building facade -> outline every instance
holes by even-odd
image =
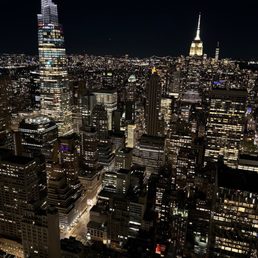
[[[42,0],[41,5],[41,14],[38,15],[38,32],[39,52],[40,74],[41,107],[41,113],[54,119],[59,127],[59,134],[61,135],[69,133],[72,129],[72,117],[70,107],[69,85],[66,65],[67,65],[65,48],[64,47],[64,38],[62,28],[58,20],[58,16],[57,5],[52,2],[52,0]]]

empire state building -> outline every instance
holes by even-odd
[[[201,41],[200,34],[201,17],[201,14],[199,14],[198,23],[196,34],[196,35],[194,39],[191,44],[189,56],[202,56],[203,54],[203,42]]]
[[[57,5],[52,2],[52,0],[41,0],[41,14],[38,15],[38,41],[39,47],[40,79],[41,105],[41,113],[54,119],[58,125],[59,131],[59,135],[63,135],[72,131],[72,117],[70,107],[69,84],[68,80],[67,67],[66,52],[64,46],[64,41],[63,32],[58,20],[58,16]]]

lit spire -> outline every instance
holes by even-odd
[[[152,68],[152,74],[157,73],[157,70],[155,66]]]
[[[200,32],[201,18],[201,13],[199,13],[198,23],[196,35],[195,40],[200,40]]]

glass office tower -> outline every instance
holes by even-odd
[[[41,0],[41,14],[38,15],[38,29],[39,51],[40,73],[41,108],[41,113],[54,119],[59,127],[59,135],[68,134],[72,129],[72,116],[70,108],[69,84],[66,63],[67,63],[66,56],[66,52],[64,46],[64,40],[62,28],[58,21],[58,16],[57,5],[52,2],[52,0]]]

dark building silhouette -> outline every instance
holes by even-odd
[[[59,150],[58,150],[60,158],[62,164],[65,169],[65,173],[69,184],[72,188],[79,188],[80,186],[78,177],[79,175],[79,137],[75,134],[65,136],[61,137],[58,138],[58,146]]]
[[[158,136],[160,133],[160,126],[159,115],[161,104],[161,87],[160,78],[155,69],[153,69],[151,76],[146,86],[146,108],[145,112],[146,126],[146,130],[148,135],[154,136]]]
[[[3,145],[5,145],[7,140],[7,131],[9,123],[10,115],[10,109],[8,101],[8,88],[9,84],[10,84],[7,76],[0,76],[0,146]]]
[[[91,123],[94,128],[95,128],[97,133],[97,137],[99,141],[105,141],[108,137],[108,117],[107,112],[103,104],[96,104],[92,111],[91,119]]]

